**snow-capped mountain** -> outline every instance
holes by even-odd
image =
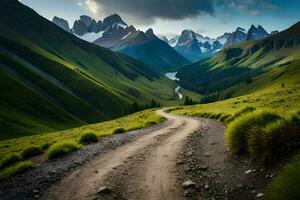
[[[52,21],[54,23],[61,28],[68,32],[72,32],[69,25],[68,21],[63,19],[64,18],[59,18],[55,16]]]
[[[260,25],[259,24],[256,28],[253,24],[249,29],[247,32],[245,29],[238,27],[235,32],[232,33],[225,44],[224,43],[224,47],[228,47],[235,44],[238,44],[247,40],[257,40],[262,39],[268,36],[270,34]]]
[[[66,25],[67,21],[61,18],[55,17],[54,18],[52,22],[54,23],[65,30],[74,34],[78,37],[89,42],[93,42],[102,36],[104,33],[106,31],[112,27],[117,28],[123,28],[123,29],[127,27],[127,24],[123,21],[119,15],[115,14],[107,17],[102,21],[101,20],[97,21],[88,16],[84,15],[80,16],[80,18],[74,22],[72,30],[67,28],[66,29]]]
[[[136,29],[132,26],[128,26],[119,15],[115,14],[106,18],[102,21],[97,21],[88,16],[80,16],[80,19],[76,20],[71,31],[73,34],[82,39],[110,49],[114,51],[121,52],[130,56],[141,60],[147,64],[158,69],[158,71],[171,71],[180,66],[191,63],[188,60],[167,44],[167,38],[160,39],[154,34],[152,29],[150,29],[145,32]],[[59,20],[53,20],[54,24]]]
[[[252,25],[249,30],[247,34],[247,40],[257,40],[262,39],[269,35],[269,33],[260,25],[257,26],[259,27],[255,27],[254,25]]]
[[[229,37],[224,45],[224,48],[231,46],[231,45],[238,44],[246,40],[247,38],[247,32],[244,28],[238,27]]]
[[[169,44],[170,46],[175,48],[178,52],[193,62],[210,56],[222,49],[223,45],[229,36],[228,32],[221,36],[216,39],[208,38],[210,37],[205,37],[191,30],[183,30],[180,36],[177,36],[170,40],[169,39]]]

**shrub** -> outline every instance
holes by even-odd
[[[1,170],[11,165],[16,163],[17,162],[21,161],[22,159],[21,155],[17,153],[14,153],[10,154],[2,158],[2,160],[0,162],[0,170]]]
[[[298,200],[300,196],[300,189],[299,191],[300,185],[300,156],[296,156],[289,165],[288,163],[271,182],[267,188],[265,196],[265,199],[268,200]]]
[[[91,132],[87,132],[89,133],[85,133],[81,135],[79,143],[83,144],[87,144],[94,143],[98,142],[98,138],[97,135]]]
[[[119,134],[124,133],[127,131],[123,128],[118,128],[113,131],[114,134]]]
[[[248,152],[248,142],[247,140],[249,136],[252,132],[259,131],[270,123],[278,120],[282,118],[274,112],[266,111],[255,111],[257,112],[252,112],[241,116],[234,121],[230,123],[226,132],[226,141],[230,149],[233,154],[238,154]]]
[[[300,147],[300,123],[296,117],[292,117],[292,118],[288,120],[284,119],[278,120],[271,123],[266,126],[260,130],[253,131],[249,136],[248,140],[249,152],[251,157],[259,160],[266,164],[267,163],[271,163],[277,160]]]
[[[38,146],[30,146],[26,148],[25,148],[22,153],[22,155],[21,153],[23,159],[29,158],[35,156],[39,155],[43,153],[42,149]]]
[[[47,153],[49,158],[56,158],[69,153],[78,149],[79,147],[80,146],[76,143],[72,141],[63,141],[55,144],[50,147]]]
[[[16,174],[20,174],[23,173],[28,170],[32,168],[33,168],[33,163],[30,161],[22,161],[24,162],[20,162],[14,165],[7,168],[0,172],[0,181],[1,181],[10,177]]]
[[[42,150],[46,150],[52,145],[50,143],[45,143],[41,146]]]

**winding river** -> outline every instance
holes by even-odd
[[[169,72],[165,74],[166,77],[174,81],[179,81],[179,80],[176,76],[177,72]],[[175,92],[178,96],[180,100],[184,97],[183,96],[180,92],[181,87],[179,86],[178,85],[175,89]]]

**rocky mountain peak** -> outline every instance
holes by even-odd
[[[117,25],[122,26],[124,27],[128,25],[122,20],[122,19],[119,15],[115,14],[113,15],[111,15],[107,17],[103,20],[103,24],[102,29],[105,30],[110,27],[114,25],[115,24],[119,24]]]
[[[68,21],[62,18],[60,18],[56,16],[55,16],[52,21],[52,22],[64,30],[68,32],[71,32],[71,30],[69,26]]]

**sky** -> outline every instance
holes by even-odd
[[[300,0],[203,0],[19,0],[24,4],[32,8],[41,15],[50,20],[55,16],[67,19],[71,27],[79,15],[89,15],[97,20],[101,20],[107,16],[116,13],[120,15],[127,24],[132,25],[141,30],[146,30],[151,27],[157,35],[164,35],[170,38],[181,33],[185,29],[190,29],[203,35],[214,38],[219,36],[226,32],[233,32],[238,26],[247,29],[252,25],[261,25],[269,32],[276,30],[283,30],[291,26],[300,20]]]

